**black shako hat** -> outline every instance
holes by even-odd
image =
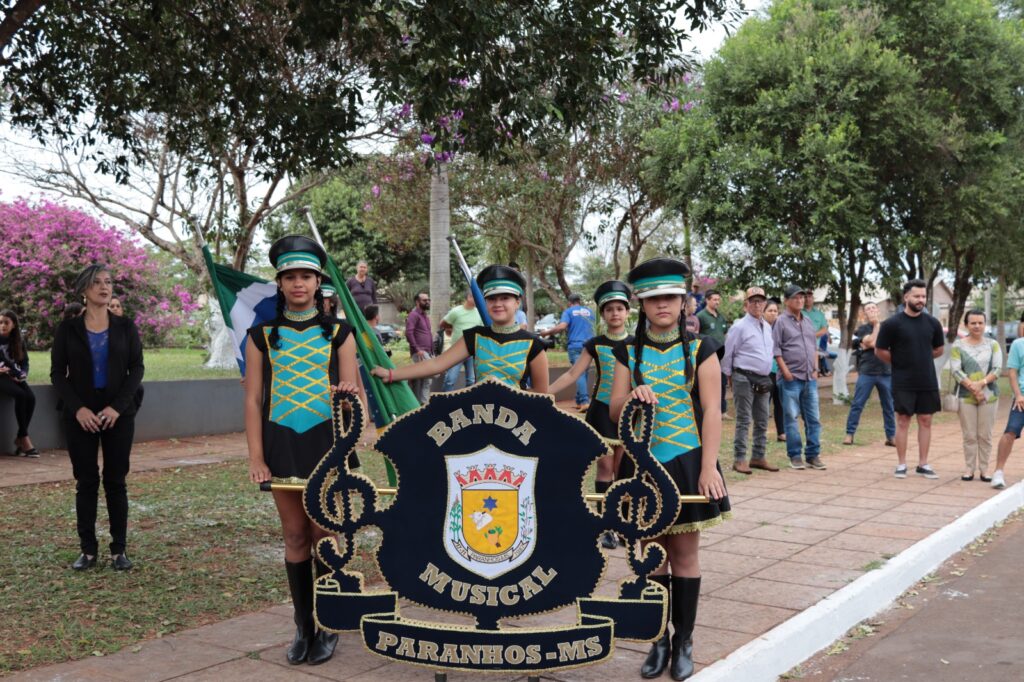
[[[331,298],[337,295],[337,290],[332,280],[328,275],[324,274],[322,277],[320,288],[325,298]]]
[[[622,301],[628,308],[632,293],[630,287],[626,284],[618,280],[611,280],[603,283],[597,288],[594,295],[594,299],[600,312],[607,303],[614,301]]]
[[[294,269],[308,269],[320,274],[327,263],[327,253],[318,243],[307,237],[299,235],[287,235],[275,241],[269,251],[269,260],[278,273]]]
[[[510,294],[522,298],[526,285],[526,281],[523,275],[512,267],[501,265],[490,265],[485,268],[477,275],[476,280],[482,291],[484,298],[500,294]]]
[[[689,266],[685,263],[677,259],[665,257],[658,257],[646,261],[633,268],[627,275],[627,279],[639,299],[660,295],[673,294],[684,295],[688,293],[686,286],[686,279],[691,273]]]

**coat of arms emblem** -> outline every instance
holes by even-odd
[[[482,451],[467,455],[450,455],[445,457],[448,479],[448,515],[445,520],[444,544],[449,556],[458,563],[474,573],[487,578],[497,577],[517,567],[530,558],[536,543],[536,514],[533,494],[537,465],[536,458],[517,456],[489,447]]]

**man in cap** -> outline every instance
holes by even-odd
[[[774,343],[771,326],[762,318],[767,299],[764,290],[758,286],[746,289],[744,308],[747,314],[731,326],[725,340],[725,350],[722,362],[722,370],[732,388],[736,412],[733,471],[750,475],[753,468],[769,471],[779,471],[766,460],[769,405],[773,385],[770,375],[772,367]],[[746,463],[748,434],[753,422],[753,438],[750,463]]]
[[[568,296],[569,307],[563,312],[559,323],[553,327],[537,334],[542,337],[555,335],[567,329],[567,349],[570,363],[574,365],[582,353],[585,345],[594,335],[594,316],[590,309],[582,305],[580,294],[573,293]],[[577,380],[575,402],[578,410],[583,413],[588,409],[590,400],[588,390],[589,366]]]
[[[805,426],[806,444],[803,455],[807,465],[814,469],[826,469],[820,458],[820,430],[817,379],[816,329],[814,323],[803,313],[805,288],[792,284],[785,288],[785,310],[776,321],[773,329],[774,353],[781,377],[779,385],[783,405],[787,450],[791,468],[799,470],[806,469],[801,457],[802,444],[797,419],[802,416]]]

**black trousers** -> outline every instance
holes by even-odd
[[[96,522],[99,486],[102,480],[104,490],[112,540],[109,547],[111,555],[125,553],[128,510],[126,480],[134,432],[134,416],[121,416],[113,427],[94,434],[83,430],[76,420],[65,420],[68,449],[76,482],[76,503],[77,527],[82,553],[95,556],[97,552]],[[100,445],[103,451],[103,466],[101,475],[98,462]]]
[[[776,373],[771,373],[770,376],[773,385],[772,394],[772,411],[777,435],[785,434],[784,421],[784,413],[781,398],[780,388],[777,381],[777,377]]]
[[[0,380],[0,395],[7,395],[13,398],[15,415],[18,427],[17,438],[25,438],[28,434],[28,428],[34,412],[36,401],[34,394],[28,384],[15,381],[3,376]]]

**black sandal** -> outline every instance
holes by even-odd
[[[15,455],[18,456],[30,458],[39,458],[40,454],[38,449],[34,447],[26,450],[16,446]]]
[[[962,475],[960,478],[961,481],[973,481],[974,477],[973,473],[970,475]]]
[[[981,482],[990,483],[992,480],[991,476],[979,475],[980,480]]]

